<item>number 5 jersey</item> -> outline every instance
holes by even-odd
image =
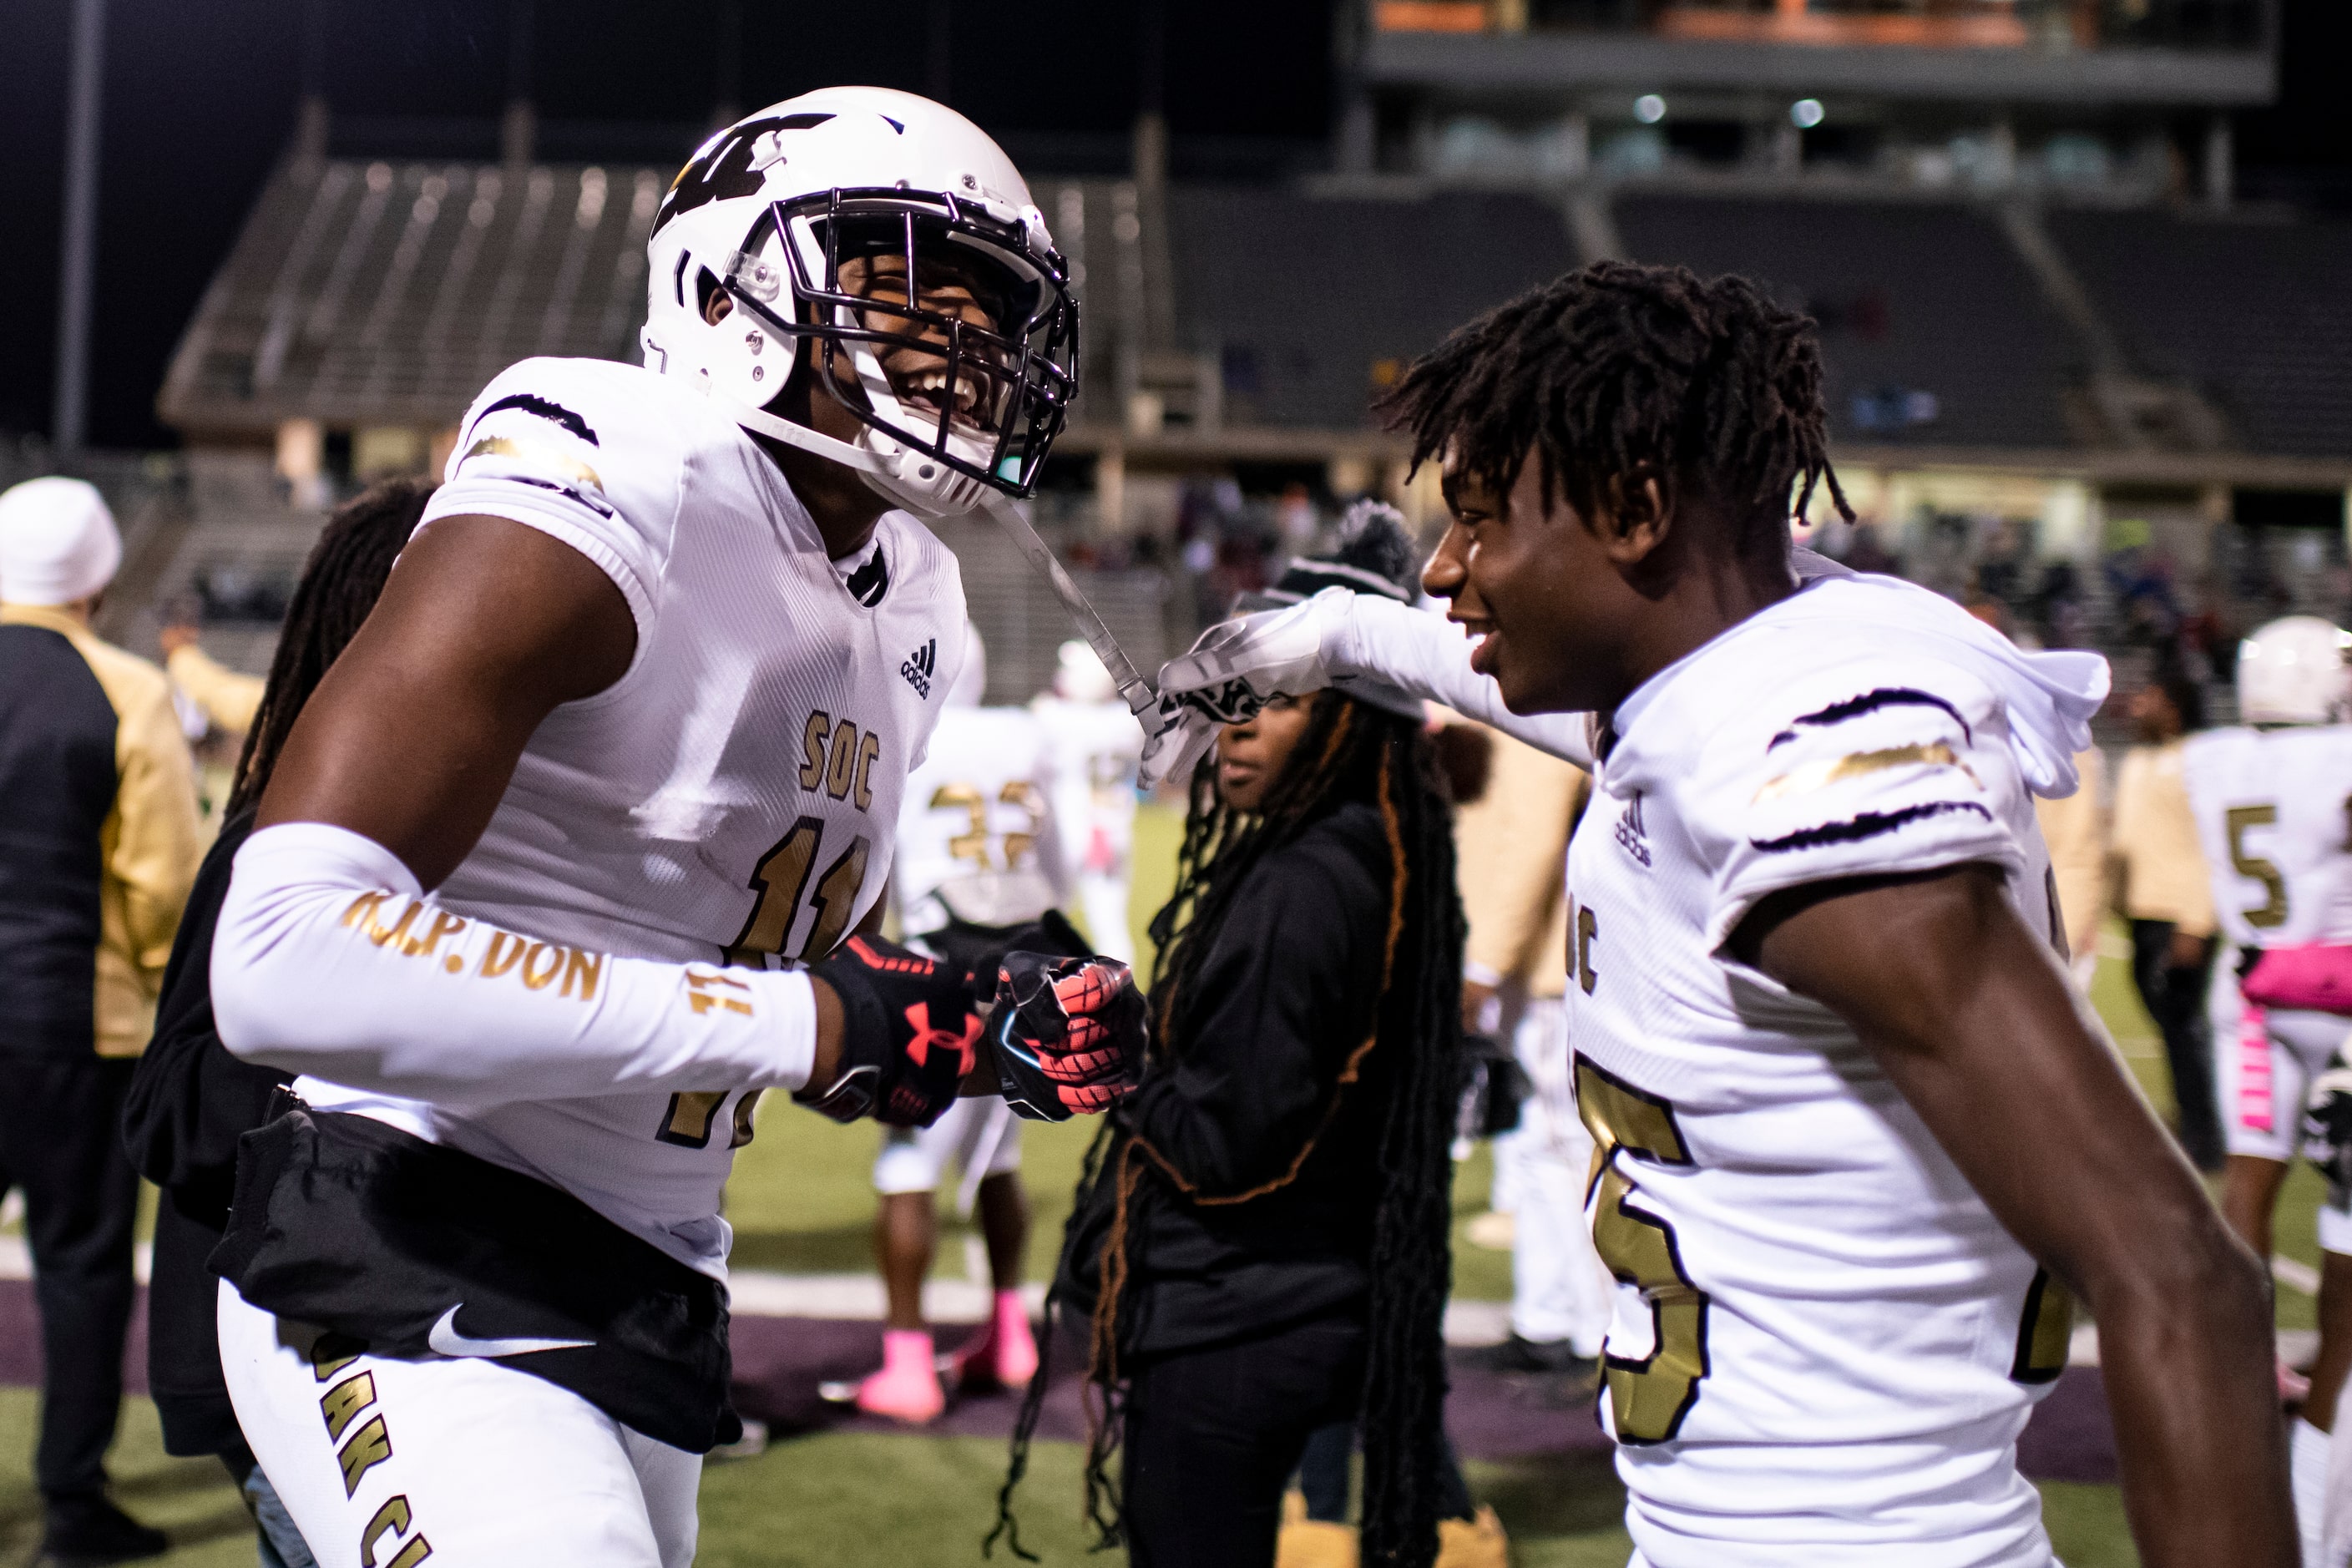
[[[919,762],[965,653],[965,604],[954,556],[903,512],[884,514],[866,550],[837,563],[773,460],[688,384],[619,363],[539,359],[521,362],[491,382],[464,419],[446,474],[420,526],[457,514],[497,515],[543,531],[580,552],[613,579],[635,620],[636,649],[625,675],[601,694],[556,708],[528,742],[487,830],[430,901],[531,940],[488,955],[469,984],[593,989],[599,955],[709,963],[709,1004],[728,1005],[722,964],[770,968],[824,957],[883,894],[908,772]],[[560,1187],[680,1261],[722,1278],[730,1234],[719,1207],[735,1145],[749,1140],[754,1091],[718,1082],[692,1092],[631,1091],[533,1098],[530,1084],[500,1085],[488,1103],[423,1101],[304,1079],[299,1092],[318,1108],[362,1113]]]
[[[2063,943],[2032,794],[2066,795],[2107,674],[2093,655],[2023,653],[1942,598],[1888,578],[1822,576],[1652,678],[1617,710],[1568,860],[1571,983],[1566,994],[1580,1110],[1597,1143],[1587,1205],[1597,1248],[1620,1283],[1606,1353],[1602,1419],[1619,1441],[1631,1532],[1651,1568],[1905,1563],[1905,1568],[1982,1568],[2049,1563],[2036,1491],[2016,1473],[2013,1446],[2035,1400],[2065,1364],[2070,1318],[2064,1293],[2009,1236],[1841,1018],[1731,958],[1724,944],[1758,901],[1776,890],[1840,879],[1982,863],[1998,868],[2029,929]]]
[[[2183,776],[2215,894],[2216,921],[2230,941],[2242,948],[2352,943],[2352,725],[2294,726],[2265,731],[2232,726],[2190,736],[2183,746]]]

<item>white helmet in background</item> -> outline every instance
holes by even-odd
[[[2330,723],[2343,721],[2352,706],[2352,681],[2347,681],[2347,655],[2352,648],[2352,636],[2321,617],[2297,615],[2272,622],[2244,639],[2240,646],[2236,679],[2241,721],[2247,723]]]
[[[1053,681],[1054,695],[1071,702],[1105,702],[1118,697],[1116,683],[1097,654],[1083,639],[1070,639],[1059,645],[1056,669]]]
[[[696,382],[748,429],[858,469],[887,500],[928,517],[971,511],[988,488],[1024,497],[1077,392],[1077,316],[1066,269],[1021,175],[992,140],[960,114],[916,95],[871,87],[818,89],[761,110],[711,136],[680,173],[659,207],[649,241],[648,314],[641,337],[647,366]],[[852,446],[783,417],[773,405],[793,380],[803,338],[810,341],[809,366],[865,426]],[[708,321],[710,300],[723,292],[733,308],[714,325]]]

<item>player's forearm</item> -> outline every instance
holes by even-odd
[[[2217,1218],[2211,1237],[2184,1256],[2150,1260],[2141,1279],[2084,1282],[2084,1293],[2098,1321],[2102,1371],[2117,1439],[2126,1509],[2147,1568],[2187,1568],[2226,1562],[2252,1568],[2295,1568],[2300,1550],[2287,1487],[2285,1442],[2273,1389],[2271,1301],[2266,1281],[2249,1253],[2222,1234]]]
[[[356,834],[319,824],[290,824],[257,832],[240,852],[214,946],[211,992],[222,1042],[239,1058],[379,1092],[472,1104],[591,1096],[618,1091],[799,1088],[808,1079],[817,1037],[817,1005],[806,975],[625,958],[537,941],[452,913],[421,896],[414,877],[388,850]]]
[[[1433,614],[1370,594],[1351,595],[1347,616],[1324,647],[1335,686],[1346,690],[1349,676],[1370,677],[1474,718],[1549,754],[1590,769],[1592,763],[1584,715],[1552,713],[1521,716],[1505,707],[1497,683],[1470,668],[1471,645],[1458,627]]]

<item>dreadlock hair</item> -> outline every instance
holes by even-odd
[[[258,710],[242,748],[225,815],[233,816],[257,804],[297,718],[327,671],[369,615],[401,550],[415,531],[435,482],[405,477],[375,484],[336,510],[323,529],[294,588]]]
[[[1366,1563],[1426,1568],[1435,1558],[1440,1479],[1444,1468],[1442,1317],[1450,1280],[1451,1146],[1457,1102],[1463,918],[1456,889],[1450,805],[1433,750],[1416,721],[1329,690],[1317,694],[1307,728],[1259,812],[1246,815],[1226,806],[1215,787],[1213,758],[1195,769],[1175,891],[1149,928],[1159,956],[1152,1069],[1170,1071],[1187,1051],[1181,1005],[1252,868],[1339,805],[1356,800],[1375,805],[1385,827],[1392,870],[1374,1032],[1350,1052],[1316,1130],[1276,1179],[1240,1194],[1201,1193],[1162,1152],[1108,1118],[1086,1160],[1069,1234],[1074,1237],[1100,1183],[1112,1183],[1113,1220],[1102,1251],[1087,1367],[1087,1510],[1103,1549],[1122,1542],[1121,1504],[1108,1465],[1119,1440],[1119,1324],[1138,1204],[1181,1200],[1205,1206],[1247,1204],[1289,1184],[1349,1100],[1372,1096],[1379,1122],[1366,1377],[1360,1421],[1366,1459],[1362,1554]],[[990,1545],[1001,1532],[1024,1558],[1009,1500],[1023,1474],[1051,1368],[1042,1367],[1029,1386]],[[1145,1184],[1147,1162],[1165,1179]]]
[[[1589,517],[1608,496],[1608,486],[1648,464],[1664,486],[1711,496],[1740,517],[1739,549],[1787,555],[1790,511],[1802,513],[1822,481],[1842,517],[1854,517],[1828,460],[1822,361],[1815,322],[1772,301],[1753,281],[1733,275],[1703,281],[1687,268],[1602,261],[1566,274],[1473,320],[1411,365],[1377,408],[1389,426],[1412,435],[1413,466],[1454,450],[1461,471],[1506,494],[1533,455],[1547,501],[1558,496]]]

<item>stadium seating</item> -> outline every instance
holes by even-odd
[[[2302,455],[2338,454],[2352,426],[2352,298],[2343,287],[2352,258],[2352,223],[2178,217],[2159,213],[2078,211],[2051,214],[2048,227],[2128,353],[2151,374],[2188,379],[2221,409],[2240,445],[2257,452]]]
[[[1843,441],[2046,449],[2069,445],[2063,399],[2077,365],[2065,331],[1990,216],[1964,205],[1631,194],[1614,203],[1616,226],[1631,256],[1640,261],[1682,263],[1705,275],[1740,272],[1768,284],[1784,302],[1802,306],[1822,321],[1832,436]]]
[[[1471,316],[1577,264],[1559,206],[1525,195],[1450,193],[1416,199],[1318,199],[1265,188],[1178,186],[1168,194],[1179,334],[1196,350],[1221,354],[1229,420],[1348,429],[1367,424],[1369,402],[1387,376]]]

